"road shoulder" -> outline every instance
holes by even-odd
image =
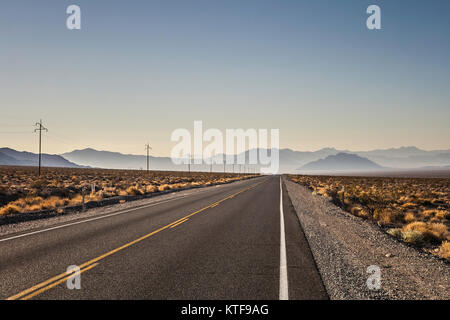
[[[450,268],[446,263],[399,242],[383,232],[373,224],[360,218],[351,215],[339,208],[323,197],[313,195],[307,188],[289,181],[284,177],[285,185],[304,231],[328,293],[331,299],[450,299]],[[372,274],[366,272],[369,266],[379,267],[381,272],[381,288],[377,290],[370,290],[367,285],[367,280]]]

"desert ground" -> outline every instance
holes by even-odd
[[[139,195],[152,194],[168,190],[175,190],[192,187],[199,187],[226,183],[250,177],[253,175],[226,173],[190,172],[174,172],[131,170],[86,169],[70,168],[43,168],[42,175],[38,176],[34,167],[20,167],[0,166],[0,216],[21,213],[31,213],[46,210],[60,210],[64,207],[81,204],[84,196],[84,203],[94,202],[118,196]]]
[[[315,194],[327,197],[335,204],[356,216],[375,222],[389,234],[405,242],[450,260],[450,178],[410,178],[376,177],[322,176],[290,175],[289,179],[294,182],[307,187]]]

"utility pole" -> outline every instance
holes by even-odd
[[[210,160],[210,168],[209,172],[212,173],[212,171],[214,159],[216,156],[216,154],[214,154],[214,158],[212,155],[209,160]],[[207,161],[205,160],[204,160],[205,162]]]
[[[39,132],[39,165],[38,174],[40,177],[41,173],[41,143],[42,137],[41,139],[42,133],[42,131],[44,131],[48,132],[48,129],[43,126],[42,123],[42,119],[40,119],[40,122],[36,123],[35,126],[39,127],[35,129],[34,132],[40,131]]]
[[[147,173],[149,173],[149,150],[151,150],[152,149],[149,144],[148,142],[145,146],[145,148],[147,152]]]
[[[189,156],[188,169],[189,174],[191,171],[191,158],[192,158],[191,154],[187,155]]]

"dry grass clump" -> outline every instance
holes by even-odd
[[[19,213],[34,212],[51,209],[57,210],[65,206],[78,205],[82,203],[82,193],[84,192],[86,203],[100,200],[117,196],[142,195],[169,190],[176,190],[190,186],[204,186],[225,183],[250,177],[255,175],[239,175],[231,173],[181,172],[162,172],[152,171],[147,174],[142,171],[136,170],[77,169],[69,168],[43,168],[43,174],[40,178],[36,176],[36,168],[28,167],[16,167],[0,166],[0,215],[5,215]]]
[[[353,214],[362,218],[375,221],[384,228],[389,228],[388,233],[404,241],[415,245],[433,249],[449,240],[450,212],[450,178],[396,178],[362,177],[313,176],[291,175],[289,177],[292,181],[308,187],[314,194],[326,197],[330,197],[333,202]],[[342,201],[342,195],[341,188],[345,186],[345,202]]]
[[[406,231],[402,231],[402,239],[407,243],[409,243],[417,246],[421,246],[424,242],[425,239],[424,238],[423,234],[418,231],[414,230],[408,230]]]
[[[13,204],[8,204],[0,209],[0,216],[5,215],[18,213],[22,212],[22,209],[19,207]]]
[[[446,226],[442,224],[419,222],[415,221],[407,225],[402,228],[393,228],[388,230],[389,234],[408,243],[413,244],[419,246],[423,245],[427,243],[434,243],[439,244],[444,242],[444,240],[448,240],[450,236],[448,230]]]
[[[375,209],[372,216],[374,220],[384,225],[394,224],[402,222],[405,218],[403,213],[399,211],[393,210],[389,208],[384,209],[378,208],[376,209]]]
[[[450,241],[444,241],[440,247],[439,250],[439,255],[444,258],[450,260]]]
[[[129,195],[143,195],[145,192],[141,190],[141,189],[136,186],[132,186],[126,189],[126,194]]]
[[[168,184],[163,184],[157,187],[158,191],[162,191],[169,190],[170,188]]]
[[[413,212],[407,212],[404,217],[404,221],[407,223],[410,223],[416,221],[417,218],[416,217]]]
[[[432,221],[441,221],[450,220],[450,211],[446,210],[427,210],[422,213],[422,214],[425,218],[426,219]]]
[[[403,227],[404,232],[410,231],[414,231],[418,232],[424,236],[424,240],[437,243],[441,243],[443,240],[447,240],[449,236],[448,229],[446,225],[438,223],[429,223],[415,221]]]
[[[147,194],[156,192],[156,190],[157,190],[155,186],[151,185],[147,185],[149,186],[145,186],[145,193]]]
[[[0,216],[10,214],[27,212],[40,211],[49,209],[53,209],[64,206],[68,205],[70,201],[69,199],[62,199],[55,196],[50,197],[45,199],[41,197],[37,196],[38,197],[28,197],[16,200],[1,208],[0,211]]]
[[[355,215],[366,219],[369,217],[369,213],[366,210],[359,206],[353,206],[350,208],[350,212]]]
[[[388,233],[389,234],[399,239],[403,239],[403,233],[401,228],[392,228],[387,231]]]

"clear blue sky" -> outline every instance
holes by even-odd
[[[147,140],[153,146],[155,155],[170,155],[170,133],[177,128],[192,128],[193,120],[203,120],[205,128],[280,128],[280,146],[300,150],[313,150],[328,146],[356,150],[414,145],[426,149],[450,148],[450,1],[401,0],[389,1],[336,0],[330,1],[272,0],[213,0],[115,1],[9,0],[0,3],[0,145],[36,152],[36,136],[31,133],[33,124],[41,117],[50,131],[45,141],[45,152],[60,153],[83,147],[142,154]],[[66,28],[66,6],[78,4],[82,11],[82,30],[72,32]],[[380,5],[382,12],[382,30],[371,31],[366,28],[366,8],[371,4]]]

